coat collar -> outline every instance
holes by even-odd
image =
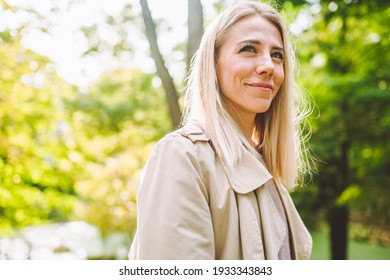
[[[232,167],[230,167],[222,161],[222,163],[231,185],[234,191],[240,194],[247,194],[257,189],[273,177],[272,176],[265,167],[248,149],[243,146],[243,155],[240,161]],[[290,229],[292,245],[292,251],[294,259],[309,259],[310,257],[312,246],[312,240],[310,234],[303,223],[287,190],[279,183],[275,181],[276,185],[286,212],[287,219]],[[189,139],[194,143],[199,142],[203,142],[208,143],[212,146],[211,140],[204,132],[201,128],[196,125],[187,125],[179,130],[181,135]],[[286,229],[278,228],[278,237],[273,236],[279,240],[281,240]],[[255,258],[262,252],[258,252],[251,257]],[[259,203],[259,206],[265,207],[266,203]],[[274,218],[274,221],[278,220],[280,218]],[[268,200],[273,204],[272,199]],[[262,187],[259,191],[264,190]],[[264,197],[259,195],[258,197]]]
[[[228,166],[226,163],[222,162],[233,189],[236,193],[245,194],[251,192],[263,185],[273,177],[265,167],[250,151],[243,147],[243,151],[242,158],[233,166]]]
[[[222,161],[223,166],[234,191],[241,194],[245,194],[255,190],[256,189],[272,178],[272,176],[263,164],[243,145],[243,150],[242,159],[233,166],[229,166],[226,162]],[[210,138],[209,138],[199,126],[195,125],[185,125],[181,130],[181,135],[182,135],[188,138],[193,142],[203,142],[207,141],[212,145]]]

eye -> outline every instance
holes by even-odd
[[[276,51],[278,52],[273,52],[271,55],[272,58],[275,58],[281,61],[285,60],[284,59],[284,54],[282,52]]]
[[[250,45],[246,45],[238,51],[240,52],[238,53],[245,52],[257,53],[257,49],[254,46]]]

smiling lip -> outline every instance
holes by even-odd
[[[268,89],[272,91],[273,90],[273,86],[271,84],[263,83],[248,83],[246,84],[252,87],[256,87],[261,88]]]

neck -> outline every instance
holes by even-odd
[[[254,118],[252,119],[248,119],[244,121],[245,120],[241,119],[239,120],[239,124],[244,134],[253,147],[256,147],[258,143],[257,144],[254,140],[253,142],[253,134],[255,127],[255,122]]]
[[[252,141],[253,132],[254,128],[254,123],[248,123],[250,124],[245,124],[242,128],[245,134],[250,141]]]
[[[228,106],[228,110],[231,115],[235,120],[248,140],[251,144],[252,146],[256,147],[257,143],[252,140],[255,127],[255,122],[256,114],[248,113],[240,113],[232,107]]]

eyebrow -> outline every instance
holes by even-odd
[[[261,42],[258,40],[249,39],[247,40],[243,40],[239,42],[238,41],[238,45],[246,44],[250,43],[249,44],[261,45]],[[276,50],[284,52],[284,48],[277,46],[272,47],[273,50]]]

